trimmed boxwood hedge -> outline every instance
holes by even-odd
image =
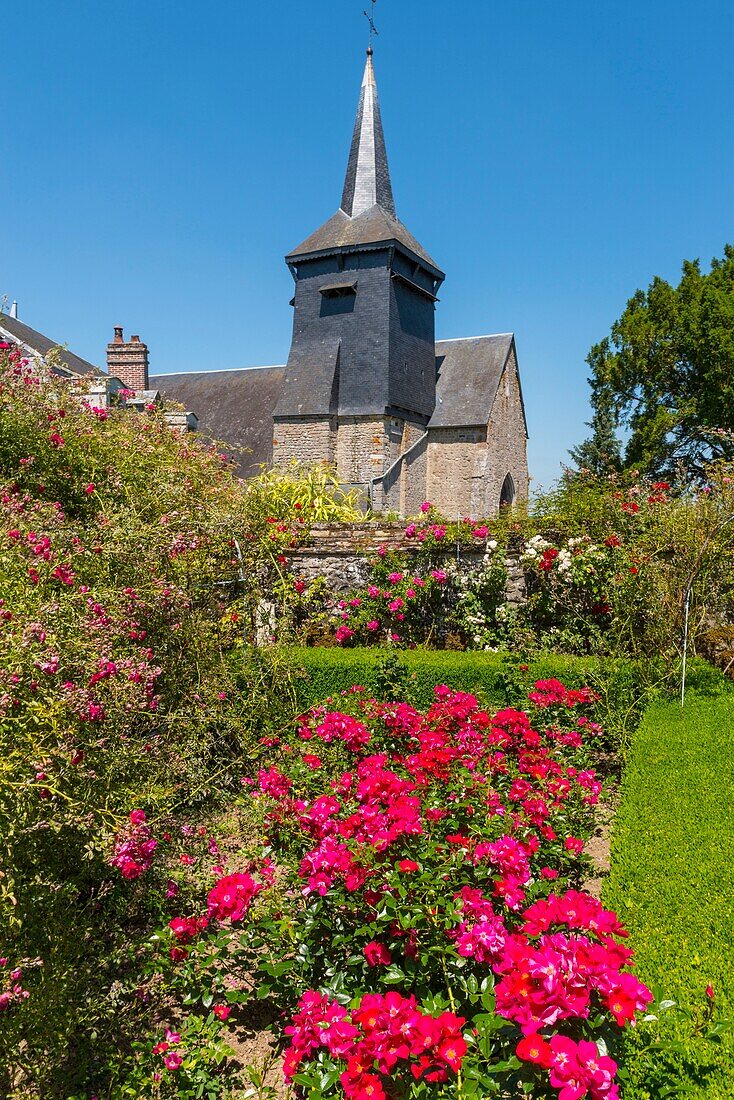
[[[429,650],[389,650],[373,648],[303,647],[280,646],[250,651],[241,667],[240,690],[265,691],[270,700],[274,729],[301,713],[359,685],[370,695],[384,700],[403,699],[423,709],[431,704],[437,683],[475,694],[488,709],[525,705],[528,691],[537,680],[556,678],[571,687],[591,686],[600,697],[595,716],[605,728],[605,739],[600,747],[623,758],[649,700],[661,691],[668,670],[651,661],[637,662],[621,658],[583,657],[550,653],[525,660],[518,655],[492,652]],[[722,675],[704,661],[696,658],[689,663],[688,681],[692,690],[710,693],[719,691]]]
[[[355,685],[363,686],[370,694],[383,694],[386,682],[395,675],[396,685],[403,683],[415,706],[426,707],[432,702],[435,684],[445,684],[451,688],[476,694],[485,704],[499,707],[508,703],[518,681],[557,678],[572,686],[581,686],[599,672],[601,663],[598,659],[550,655],[530,662],[526,673],[519,673],[519,661],[499,653],[413,650],[392,653],[372,648],[295,648],[288,651],[293,663],[305,670],[306,676],[297,682],[298,697],[304,709]]]
[[[650,695],[654,671],[651,666],[620,659],[547,654],[524,661],[516,655],[499,653],[422,650],[389,651],[371,648],[292,648],[280,650],[290,670],[289,680],[299,710],[305,710],[356,685],[364,687],[368,693],[382,699],[404,699],[421,708],[431,704],[437,683],[472,693],[490,709],[523,705],[530,687],[538,680],[558,678],[570,687],[592,686],[601,697],[596,716],[607,731],[603,748],[624,755],[632,733],[637,726]],[[692,684],[707,675],[705,662],[693,662],[690,674]]]

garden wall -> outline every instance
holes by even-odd
[[[313,524],[308,540],[290,553],[293,573],[308,583],[323,577],[333,592],[343,594],[368,583],[370,570],[369,561],[382,547],[405,556],[408,560],[421,554],[420,545],[405,542],[405,523],[389,523],[373,521],[357,524]],[[447,540],[444,552],[432,549],[432,558],[439,563],[446,561],[456,562],[460,571],[471,572],[482,567],[491,557],[486,551],[483,543],[479,543],[476,548],[463,546]],[[527,596],[524,573],[519,561],[519,550],[510,549],[506,555],[507,579],[505,594],[506,602],[512,605],[524,604]]]

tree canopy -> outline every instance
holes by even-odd
[[[637,290],[607,337],[592,347],[587,359],[592,371],[593,437],[571,453],[578,465],[600,466],[599,453],[616,456],[611,439],[620,428],[629,433],[624,452],[623,464],[653,475],[668,476],[681,472],[690,477],[703,478],[706,464],[713,459],[734,457],[734,246],[726,245],[723,258],[712,260],[710,271],[704,273],[698,260],[684,262],[677,287],[656,276],[646,291]]]

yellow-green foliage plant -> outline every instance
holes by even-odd
[[[317,522],[356,523],[364,520],[366,501],[357,490],[346,490],[342,488],[333,468],[324,464],[310,465],[294,461],[288,465],[263,470],[260,475],[248,482],[247,501],[249,512],[284,522]]]

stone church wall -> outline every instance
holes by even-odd
[[[428,436],[423,426],[406,423],[405,443],[404,447],[405,457],[401,465],[400,498],[400,506],[399,510],[402,515],[414,515],[419,513],[420,507],[427,497]]]
[[[509,472],[514,483],[517,501],[528,499],[528,487],[527,446],[517,363],[513,352],[501,381],[489,422],[487,434],[489,458],[483,514],[490,516],[496,514],[505,477]]]
[[[389,452],[389,442],[387,438],[383,419],[374,417],[339,417],[336,444],[336,460],[337,472],[340,482],[348,484],[363,484],[382,474]]]
[[[480,428],[434,428],[429,431],[427,465],[427,498],[445,515],[450,518],[469,516],[476,518],[485,513],[484,502],[488,457],[485,431]]]
[[[274,425],[273,455],[276,466],[290,463],[294,458],[307,464],[327,462],[335,465],[340,482],[349,485],[373,485],[372,506],[375,512],[396,512],[404,516],[417,514],[423,500],[430,500],[446,517],[491,517],[497,513],[505,477],[511,475],[517,501],[528,498],[528,479],[525,431],[517,366],[513,355],[502,378],[487,428],[477,427],[432,428],[428,433],[422,425],[396,417],[355,416],[278,419]]]
[[[393,449],[391,447],[391,462],[386,471],[386,475],[376,487],[381,493],[381,511],[386,512],[396,512],[403,516],[417,513],[426,497],[426,473],[427,439],[425,428],[418,424],[407,421],[394,421],[402,426],[400,447],[396,458],[392,458]]]
[[[306,464],[334,463],[335,454],[336,423],[334,418],[299,418],[291,420],[279,420],[274,422],[273,449],[273,465],[288,465],[294,459]]]
[[[525,428],[516,360],[513,352],[502,377],[487,429],[462,427],[431,429],[429,433],[427,483],[427,497],[446,516],[492,517],[498,513],[503,484],[508,472],[513,480],[516,500],[528,499],[528,477]]]

